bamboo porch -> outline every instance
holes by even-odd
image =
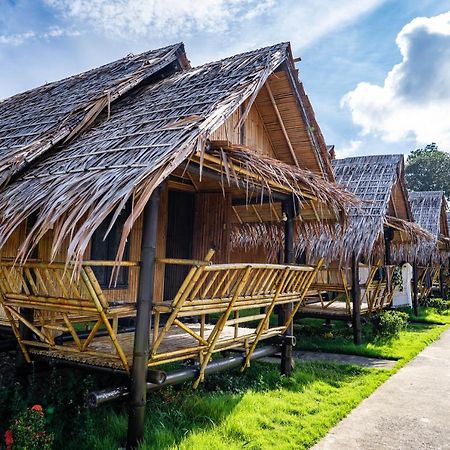
[[[349,267],[328,267],[320,270],[303,305],[299,311],[302,316],[350,320],[352,316],[352,287],[351,272]],[[379,264],[370,266],[360,265],[360,270],[364,268],[367,270],[367,279],[359,283],[361,291],[359,302],[361,315],[371,314],[387,308],[391,305],[394,291],[394,286],[392,281],[395,265],[383,266]]]
[[[154,301],[152,313],[154,320],[148,367],[194,358],[201,364],[199,382],[213,353],[240,347],[247,355],[246,366],[259,341],[283,334],[301,305],[320,267],[279,265],[267,264],[211,264],[214,251],[209,251],[204,261],[160,259],[159,264],[191,265],[191,269],[174,298],[168,301]],[[93,271],[93,265],[111,265],[115,262],[84,262],[78,278],[74,277],[64,264],[36,262],[28,262],[21,266],[2,261],[0,282],[1,302],[27,362],[36,355],[128,371],[132,363],[134,333],[119,333],[118,322],[120,317],[129,317],[135,315],[135,303],[107,301]],[[275,308],[286,303],[294,303],[294,308],[285,321],[274,326],[270,320]],[[22,308],[34,308],[33,324],[24,316]],[[25,337],[17,322],[24,325],[34,337]],[[83,340],[77,331],[82,328],[90,333]],[[122,266],[137,268],[137,263],[122,262]],[[64,334],[72,338],[63,342],[57,337]],[[98,336],[99,330],[106,330],[107,336]]]

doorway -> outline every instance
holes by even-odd
[[[168,196],[168,215],[166,245],[166,258],[189,259],[193,259],[193,239],[194,225],[195,203],[195,193],[180,191],[170,190]],[[169,300],[173,299],[186,276],[189,270],[189,266],[171,265],[166,265],[164,277],[164,299]]]

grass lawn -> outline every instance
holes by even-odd
[[[346,324],[336,323],[330,334],[320,321],[305,320],[297,327],[298,347],[337,351],[399,359],[394,370],[386,371],[325,363],[299,363],[291,377],[280,377],[277,366],[256,361],[242,376],[238,371],[230,371],[208,377],[197,391],[193,391],[190,384],[167,388],[150,396],[146,418],[146,435],[142,449],[227,449],[297,449],[308,448],[326,434],[329,429],[347,414],[391,375],[439,335],[450,323],[449,316],[438,315],[429,309],[421,314],[423,320],[439,321],[448,325],[434,325],[418,324],[412,325],[398,337],[389,342],[367,342],[370,337],[368,327],[364,329],[366,342],[358,348],[351,343],[352,335]],[[80,375],[72,370],[57,376],[45,386],[43,395],[34,388],[26,400],[26,404],[41,403],[45,410],[54,407],[54,413],[49,418],[49,428],[56,433],[56,448],[75,449],[116,449],[123,445],[126,438],[127,412],[124,404],[92,411],[83,408],[81,391],[98,387],[94,381],[84,380],[84,386],[79,386]],[[18,402],[15,391],[11,396],[0,396],[0,412]],[[114,380],[106,379],[106,386],[114,385]],[[70,403],[67,398],[75,398],[78,403]],[[4,433],[0,416],[0,433]]]
[[[297,449],[308,448],[324,435],[331,426],[342,418],[386,379],[390,374],[383,371],[363,369],[352,366],[340,366],[322,363],[306,363],[298,365],[291,378],[280,377],[277,366],[261,363],[254,363],[244,376],[232,371],[208,379],[205,386],[195,393],[188,386],[164,391],[150,401],[147,413],[147,430],[143,449],[228,449]],[[74,448],[108,449],[117,448],[118,443],[123,441],[126,431],[126,416],[124,412],[113,412],[103,412],[94,429],[102,429],[106,432],[86,442],[87,447],[80,447],[78,443]]]
[[[422,323],[410,323],[406,330],[401,332],[399,337],[389,341],[373,339],[370,324],[363,325],[363,344],[359,346],[354,344],[352,330],[346,323],[336,321],[330,330],[323,326],[323,320],[313,319],[304,319],[294,326],[294,330],[297,337],[297,348],[304,350],[310,350],[352,354],[380,358],[399,360],[397,368],[403,365],[438,337],[444,329],[450,325],[450,314],[438,314],[433,308],[421,308],[419,319]],[[416,318],[411,314],[411,318]]]

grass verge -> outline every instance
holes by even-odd
[[[237,371],[221,373],[207,378],[197,391],[192,390],[190,384],[168,388],[151,396],[147,409],[145,441],[141,449],[193,449],[197,450],[216,449],[308,449],[340,420],[390,376],[436,338],[449,324],[439,326],[426,324],[411,325],[396,338],[389,341],[368,342],[370,331],[365,326],[365,342],[360,348],[351,344],[351,330],[344,324],[337,324],[329,331],[319,321],[307,320],[297,329],[299,348],[333,351],[399,359],[394,370],[386,371],[319,362],[298,364],[291,378],[280,377],[277,366],[256,362],[242,375]],[[41,380],[19,391],[14,385],[9,394],[0,395],[0,431],[3,435],[9,414],[7,408],[18,410],[25,404],[41,403],[47,412],[53,410],[53,414],[47,414],[49,428],[56,436],[55,448],[76,449],[118,449],[126,440],[127,412],[124,406],[107,407],[93,412],[82,407],[82,394],[87,390],[99,387],[97,380],[82,379],[79,373],[57,371],[40,391]],[[424,320],[447,321],[447,317],[425,310],[421,316]],[[114,380],[102,380],[107,385],[114,385]]]

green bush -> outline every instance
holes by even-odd
[[[387,339],[392,338],[398,336],[400,332],[406,328],[408,321],[408,314],[404,312],[393,310],[388,310],[380,313],[375,316],[372,321],[374,329],[374,334],[378,337]]]
[[[10,429],[5,434],[5,443],[8,450],[51,450],[53,446],[54,437],[52,433],[47,432],[43,408],[39,405],[34,405],[33,407],[22,411],[14,421]]]
[[[425,299],[421,302],[422,306],[426,307],[435,308],[438,313],[442,313],[446,311],[450,310],[450,301],[440,298],[429,298]]]

